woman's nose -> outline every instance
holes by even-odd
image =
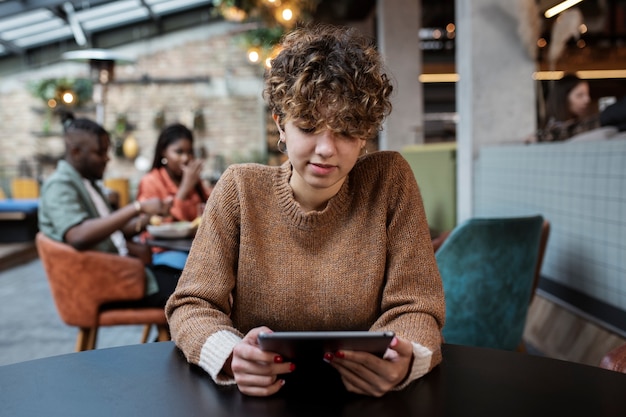
[[[335,141],[336,139],[333,133],[329,131],[324,131],[319,135],[316,146],[316,153],[327,158],[335,153],[336,147]]]

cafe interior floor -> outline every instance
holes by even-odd
[[[38,257],[33,243],[25,244],[0,244],[0,366],[40,358],[59,355],[74,352],[78,329],[65,325],[59,318],[52,298],[43,267]],[[96,348],[105,348],[140,343],[142,334],[143,326],[117,326],[100,328]],[[149,340],[156,339],[156,332],[153,328]]]

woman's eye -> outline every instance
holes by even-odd
[[[311,128],[299,127],[299,130],[307,134],[311,134],[315,132],[315,128]]]

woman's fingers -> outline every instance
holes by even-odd
[[[402,382],[409,372],[412,356],[412,345],[410,341],[395,337],[383,358],[365,352],[343,351],[329,356],[330,362],[341,375],[343,383],[349,391],[378,397],[383,395]]]
[[[259,327],[252,330],[245,335],[241,343],[235,346],[231,366],[235,380],[241,392],[247,395],[256,396],[265,396],[275,394],[285,383],[277,375],[289,373],[295,369],[292,363],[287,362],[283,362],[282,357],[274,353],[262,351],[259,347],[257,339],[260,332],[271,332],[271,329],[264,327]]]
[[[272,384],[264,386],[252,385],[243,385],[238,383],[238,387],[241,392],[246,395],[251,396],[257,396],[259,397],[272,395],[278,392],[284,384],[284,380],[277,380]]]

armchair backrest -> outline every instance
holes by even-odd
[[[444,340],[448,343],[487,347],[510,350],[515,350],[521,343],[534,281],[541,241],[543,216],[513,218],[471,219],[454,229],[435,254],[443,282],[446,302],[446,321],[443,331]]]
[[[98,318],[100,307],[104,304],[109,302],[139,299],[143,297],[145,289],[145,271],[143,263],[137,259],[96,251],[78,251],[68,244],[62,243],[45,236],[41,231],[36,236],[36,246],[48,280],[57,310],[62,320],[68,325],[82,327],[93,327],[98,325]]]

